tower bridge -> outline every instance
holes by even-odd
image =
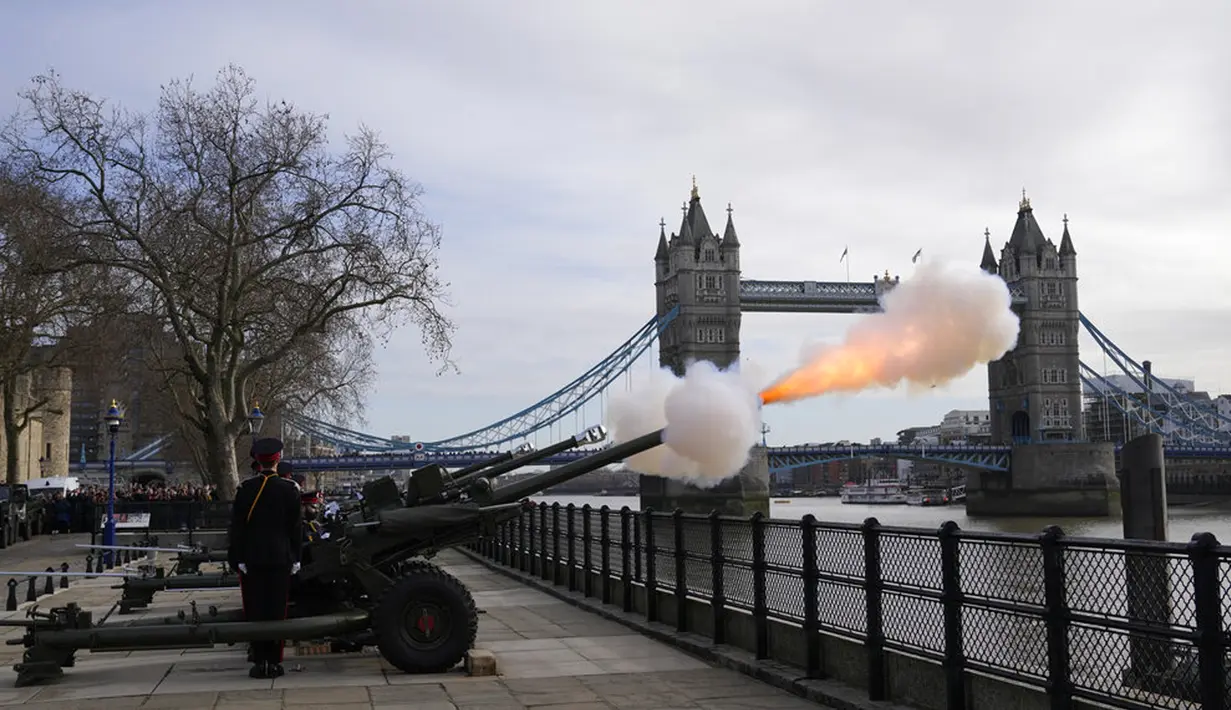
[[[973,470],[968,479],[968,506],[984,514],[1061,513],[1092,515],[1108,513],[1110,487],[1115,485],[1114,444],[1088,442],[1083,425],[1083,405],[1094,399],[1141,430],[1163,434],[1169,458],[1231,459],[1231,417],[1152,374],[1148,362],[1136,362],[1079,310],[1077,249],[1065,214],[1059,245],[1046,236],[1024,191],[1010,235],[997,254],[987,229],[980,267],[1005,280],[1022,326],[1015,348],[987,367],[992,438],[989,446],[757,447],[746,470],[715,489],[703,491],[675,482],[643,475],[641,485],[643,505],[743,514],[768,507],[768,470],[784,471],[813,463],[865,456],[888,456],[936,461]],[[448,439],[408,444],[307,417],[287,415],[286,422],[314,440],[363,455],[295,460],[297,467],[318,470],[372,470],[409,468],[433,461],[460,467],[520,443],[537,432],[563,425],[658,344],[658,364],[682,375],[686,362],[705,359],[725,368],[739,362],[741,318],[743,313],[870,313],[880,311],[880,298],[900,282],[887,273],[864,283],[742,279],[741,245],[729,203],[722,234],[712,229],[694,181],[678,230],[669,235],[662,220],[654,258],[656,314],[594,367],[533,405],[492,424]],[[1081,361],[1078,350],[1079,333],[1088,332],[1104,356],[1145,396],[1128,391]]]

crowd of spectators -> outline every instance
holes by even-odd
[[[139,483],[125,483],[116,487],[116,499],[126,501],[189,501],[208,502],[218,499],[214,485],[206,485],[183,483],[171,485],[164,485],[160,483],[145,484]],[[104,485],[84,485],[69,493],[69,498],[84,498],[98,504],[106,503],[108,495],[108,487]]]
[[[176,527],[190,524],[194,514],[192,503],[208,504],[217,500],[215,486],[185,483],[166,485],[159,483],[133,483],[116,484],[117,512],[148,512],[160,518],[168,518]],[[48,523],[54,532],[88,532],[102,520],[102,508],[108,501],[108,489],[107,485],[87,484],[65,494],[57,493],[44,503],[49,509]]]

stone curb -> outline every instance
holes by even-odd
[[[863,691],[836,681],[809,679],[802,676],[802,669],[771,660],[757,661],[753,654],[728,646],[715,646],[709,638],[690,633],[681,633],[666,624],[648,622],[640,615],[624,612],[621,608],[603,604],[599,599],[586,597],[580,592],[570,592],[564,587],[558,587],[536,577],[494,562],[468,549],[459,547],[454,549],[488,569],[589,612],[627,627],[641,634],[680,649],[715,665],[739,672],[779,689],[838,710],[915,710],[899,704],[867,700]]]

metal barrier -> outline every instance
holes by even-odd
[[[919,668],[902,672],[905,663],[923,663],[946,698],[929,706],[968,708],[972,676],[1005,681],[996,692],[1033,687],[1038,707],[1073,707],[1074,699],[1130,709],[1189,703],[1206,710],[1231,708],[1225,657],[1231,645],[1231,551],[1206,532],[1186,544],[1068,537],[1056,526],[1035,535],[968,532],[949,522],[935,530],[883,526],[871,517],[862,524],[821,523],[809,515],[798,521],[731,518],[542,504],[500,527],[495,536],[471,547],[493,561],[676,628],[748,650],[757,657],[802,666],[804,677],[864,682],[870,700],[901,700],[902,686],[890,676],[922,684]],[[862,657],[842,664],[836,657],[851,652]]]
[[[117,518],[123,520],[120,525],[121,529],[130,524],[133,530],[147,530],[153,532],[190,532],[198,530],[225,530],[230,520],[231,504],[226,502],[210,501],[126,501],[115,502],[115,511]],[[107,507],[105,503],[93,505],[92,519],[95,523],[90,531],[97,535],[107,514]],[[140,524],[131,524],[126,520],[138,515],[145,516]]]
[[[87,556],[85,572],[74,571],[68,562],[64,562],[58,567],[47,567],[44,574],[36,575],[22,573],[22,577],[10,577],[7,581],[7,594],[4,606],[5,610],[11,612],[19,609],[18,588],[25,581],[25,591],[24,602],[35,602],[42,597],[55,594],[59,590],[69,589],[69,576],[89,578],[94,574],[91,558]],[[0,579],[7,575],[0,570]]]

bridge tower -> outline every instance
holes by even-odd
[[[664,219],[660,224],[660,234],[655,258],[657,314],[662,317],[678,304],[681,312],[659,337],[660,365],[682,376],[688,363],[699,360],[709,361],[724,369],[739,363],[740,297],[739,243],[729,204],[727,223],[722,237],[712,232],[700,200],[695,178],[689,200],[683,207],[683,217],[679,231],[667,238]]]
[[[1024,194],[1010,239],[1002,248],[999,262],[993,257],[989,233],[985,233],[982,269],[999,274],[1007,283],[1019,286],[1027,301],[1017,309],[1022,323],[1016,348],[988,366],[989,392],[992,443],[1002,445],[1049,441],[1083,441],[1082,396],[1078,347],[1079,314],[1077,288],[1077,259],[1066,216],[1059,248],[1045,236],[1035,218],[1029,199]]]
[[[1002,514],[1105,515],[1109,512],[1108,483],[1114,483],[1114,447],[1085,442],[1082,412],[1082,395],[1078,346],[1079,322],[1077,256],[1065,214],[1059,247],[1043,234],[1024,189],[1015,225],[997,260],[986,230],[981,267],[1016,287],[1025,297],[1025,302],[1015,307],[1021,321],[1018,340],[1013,350],[988,365],[989,403],[992,444],[1013,446],[1011,472],[981,472],[968,482],[967,512],[990,515]]]
[[[660,232],[654,261],[657,313],[661,318],[678,305],[680,313],[659,336],[659,364],[682,377],[689,362],[706,360],[723,369],[740,365],[739,331],[741,322],[739,241],[733,221],[732,208],[727,205],[727,221],[722,235],[713,232],[704,210],[694,176],[689,200],[684,203],[679,231],[667,237],[665,220],[660,221]],[[756,447],[749,463],[739,475],[709,490],[666,479],[642,475],[640,486],[642,508],[707,513],[716,510],[729,515],[746,516],[758,511],[768,516],[768,458],[764,447]]]

